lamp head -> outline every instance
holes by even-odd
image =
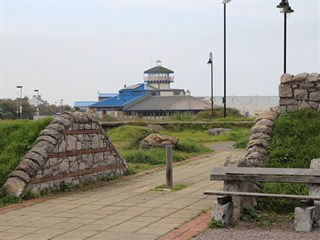
[[[290,7],[289,2],[288,0],[282,0],[277,7],[278,8],[279,8],[281,13],[285,13],[289,14],[294,12],[294,10]]]
[[[280,0],[282,1],[278,4],[280,5],[277,5],[277,8],[280,8],[282,10],[288,8],[289,4],[287,0]]]
[[[210,64],[214,63],[213,62],[213,55],[211,51],[209,54],[209,59],[207,63]]]
[[[223,4],[226,4],[230,2],[232,0],[223,0]]]
[[[290,14],[294,12],[294,11],[290,6],[286,9],[286,13]]]
[[[18,88],[22,88],[22,86],[15,86]]]

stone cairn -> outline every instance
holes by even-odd
[[[2,193],[19,196],[24,194],[29,191],[37,193],[46,189],[51,190],[60,188],[61,184],[76,185],[101,179],[112,176],[122,175],[127,169],[126,163],[120,156],[106,135],[104,130],[91,114],[76,112],[66,112],[55,118],[45,129],[41,131],[33,147],[22,159],[20,163],[13,172],[9,174],[7,179],[1,190]]]
[[[295,76],[288,74],[283,74],[281,77],[281,83],[279,87],[280,107],[280,111],[283,113],[291,112],[302,109],[307,108],[311,108],[320,111],[320,73],[312,73],[310,74],[306,73],[302,73]]]

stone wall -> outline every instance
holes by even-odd
[[[263,162],[265,161],[267,153],[267,149],[269,145],[274,125],[274,121],[276,120],[279,115],[279,111],[277,107],[269,111],[265,111],[258,116],[255,121],[255,125],[252,127],[247,148],[247,153],[245,157],[244,164],[247,167],[263,167]]]
[[[284,113],[291,112],[302,109],[307,108],[312,108],[320,112],[320,73],[314,73],[310,74],[306,73],[302,73],[295,76],[288,74],[283,74],[281,77],[281,83],[279,86],[279,95],[280,99],[279,103],[281,112]]]
[[[74,113],[66,112],[53,120],[38,136],[33,147],[22,159],[20,163],[13,172],[10,173],[7,180],[1,190],[2,193],[19,196],[29,191],[36,192],[46,189],[58,189],[64,184],[75,185],[116,175],[121,175],[127,170],[127,166],[125,162],[119,155],[109,139],[100,125],[91,114],[76,112]]]

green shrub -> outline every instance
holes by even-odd
[[[247,207],[243,208],[243,216],[240,218],[245,222],[258,222],[260,220],[261,216],[259,211],[252,207]]]
[[[13,195],[9,195],[5,196],[0,196],[0,207],[2,207],[10,204],[17,203],[21,202],[22,200],[21,198]]]
[[[208,228],[211,229],[213,229],[224,228],[224,226],[223,224],[220,220],[216,220],[212,219],[208,224]]]

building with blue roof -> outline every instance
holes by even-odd
[[[190,94],[186,94],[183,89],[171,89],[170,84],[174,81],[173,72],[172,70],[162,67],[160,61],[157,61],[157,66],[145,71],[144,72],[144,83],[142,83],[130,86],[126,86],[117,93],[119,94],[99,94],[99,101],[89,106],[90,111],[95,113],[101,117],[105,115],[116,117],[125,118],[136,117],[140,118],[147,117],[157,117],[170,116],[177,112],[182,113],[196,113],[211,106],[208,103],[190,96]]]
[[[118,93],[99,93],[98,91],[98,101],[100,101],[105,100],[118,95]]]
[[[96,103],[98,101],[76,101],[74,104],[74,108],[79,109],[79,111],[86,112],[89,110],[89,106],[91,106],[91,105]]]
[[[122,116],[124,106],[132,102],[145,95],[145,85],[143,84],[137,84],[127,87],[126,87],[120,90],[118,94],[114,96],[109,98],[95,103],[90,106],[90,108],[95,110],[95,112],[99,115],[103,115],[107,114],[116,117]]]

